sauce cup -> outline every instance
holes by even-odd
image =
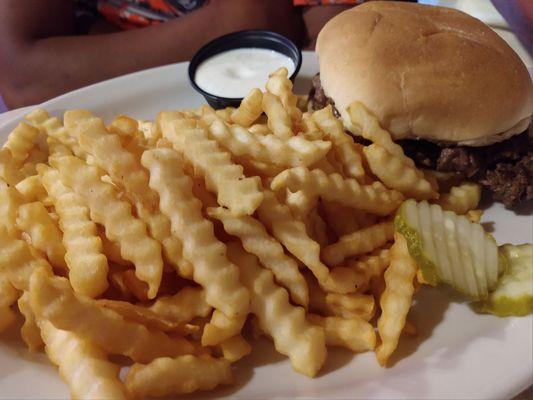
[[[228,34],[215,39],[202,47],[194,56],[189,64],[188,73],[190,82],[193,88],[198,92],[203,95],[209,105],[215,109],[219,109],[227,107],[238,107],[243,97],[223,97],[210,93],[198,86],[195,80],[196,71],[201,64],[206,60],[218,54],[231,50],[245,48],[265,49],[272,50],[286,56],[291,59],[294,64],[294,71],[289,78],[293,81],[299,71],[302,61],[302,54],[298,47],[288,38],[275,32],[264,30],[245,30]]]

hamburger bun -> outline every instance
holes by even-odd
[[[319,34],[316,48],[320,66],[320,78],[325,94],[333,100],[347,127],[357,134],[357,129],[350,122],[346,109],[353,101],[360,101],[377,116],[383,127],[391,132],[394,139],[412,138],[480,146],[503,140],[526,129],[531,117],[533,105],[533,89],[528,70],[511,47],[484,23],[460,11],[447,8],[400,2],[374,1],[353,8],[340,14],[329,21]]]

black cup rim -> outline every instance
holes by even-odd
[[[208,58],[228,50],[228,48],[218,49],[229,42],[235,41],[234,49],[249,47],[247,46],[239,46],[238,39],[245,37],[253,36],[271,38],[287,46],[292,53],[296,55],[296,59],[291,57],[295,64],[295,68],[289,79],[294,80],[300,70],[302,62],[302,51],[288,38],[275,32],[267,30],[244,30],[231,33],[221,36],[207,43],[198,50],[191,60],[188,67],[188,75],[191,86],[208,100],[210,99],[222,103],[229,103],[241,101],[244,97],[224,97],[215,95],[204,90],[196,84],[194,76],[199,65]]]

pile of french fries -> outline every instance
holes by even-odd
[[[269,337],[278,352],[288,357],[294,370],[313,378],[326,362],[328,346],[342,346],[355,353],[373,351],[384,367],[403,333],[417,332],[407,318],[414,292],[421,282],[416,264],[409,255],[405,239],[393,230],[394,212],[406,198],[439,202],[445,208],[478,219],[479,186],[466,182],[442,191],[448,177],[418,169],[361,103],[349,107],[352,123],[372,145],[356,144],[329,107],[315,112],[304,111],[284,68],[272,73],[264,92],[255,88],[236,109],[214,110],[206,106],[194,110],[162,111],[153,123],[119,115],[108,125],[86,110],[66,111],[63,121],[38,108],[14,129],[0,152],[0,330],[6,330],[17,318],[17,307],[24,320],[20,333],[31,352],[44,349],[69,387],[73,398],[138,398],[184,394],[233,382],[231,365],[250,353],[254,334]],[[130,366],[121,380],[119,370],[126,365]]]

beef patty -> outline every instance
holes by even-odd
[[[533,131],[529,129],[502,142],[480,147],[471,147],[429,142],[425,140],[403,140],[397,141],[403,148],[406,155],[413,159],[419,167],[445,172],[452,172],[462,178],[478,182],[492,195],[493,199],[502,202],[506,207],[511,208],[525,202],[533,200]],[[332,100],[326,96],[321,85],[319,73],[312,79],[312,87],[309,97],[311,109],[316,110],[332,105],[336,116],[340,116]],[[355,140],[360,141],[360,137]]]

